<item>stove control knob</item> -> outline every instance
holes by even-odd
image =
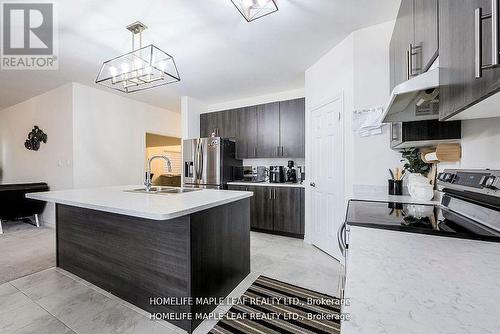
[[[437,178],[438,178],[439,181],[443,181],[444,179],[445,173],[439,173]]]
[[[483,186],[486,188],[491,189],[496,189],[495,185],[496,177],[494,176],[487,176],[483,182]]]
[[[454,176],[453,174],[449,173],[445,173],[444,177],[442,178],[444,178],[444,182],[451,182],[453,180]]]

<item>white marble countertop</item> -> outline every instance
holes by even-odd
[[[302,184],[298,183],[279,183],[259,182],[253,182],[238,181],[234,182],[228,182],[228,185],[250,186],[255,186],[276,187],[289,187],[304,188],[306,187]]]
[[[110,187],[87,189],[78,189],[55,191],[32,193],[27,194],[26,197],[33,199],[90,209],[156,220],[166,220],[175,218],[236,201],[253,196],[253,192],[218,190],[204,189],[192,192],[173,194],[154,194],[127,192],[129,190],[144,188],[144,186],[119,186],[117,187]]]
[[[375,333],[394,334],[450,333],[459,334],[489,334],[500,333],[500,278],[500,243],[468,240],[366,228],[352,226],[350,228],[345,297],[350,299],[350,306],[343,306],[343,313],[350,313],[350,320],[342,323],[341,334],[371,334]]]

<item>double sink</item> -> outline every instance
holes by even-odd
[[[153,194],[175,194],[191,192],[198,191],[202,189],[192,188],[188,188],[166,187],[152,187],[149,192],[144,188],[139,189],[127,190],[125,191],[128,192],[140,193]]]

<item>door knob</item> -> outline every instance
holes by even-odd
[[[312,187],[316,187],[316,184],[313,182],[311,182],[310,185]]]

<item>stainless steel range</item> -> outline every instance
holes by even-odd
[[[348,257],[349,233],[349,226],[358,226],[399,231],[401,232],[418,233],[457,238],[482,240],[493,242],[500,242],[500,170],[453,170],[449,169],[438,175],[438,188],[444,193],[440,205],[426,205],[410,203],[350,200],[346,220],[338,233],[338,243],[344,257]]]

